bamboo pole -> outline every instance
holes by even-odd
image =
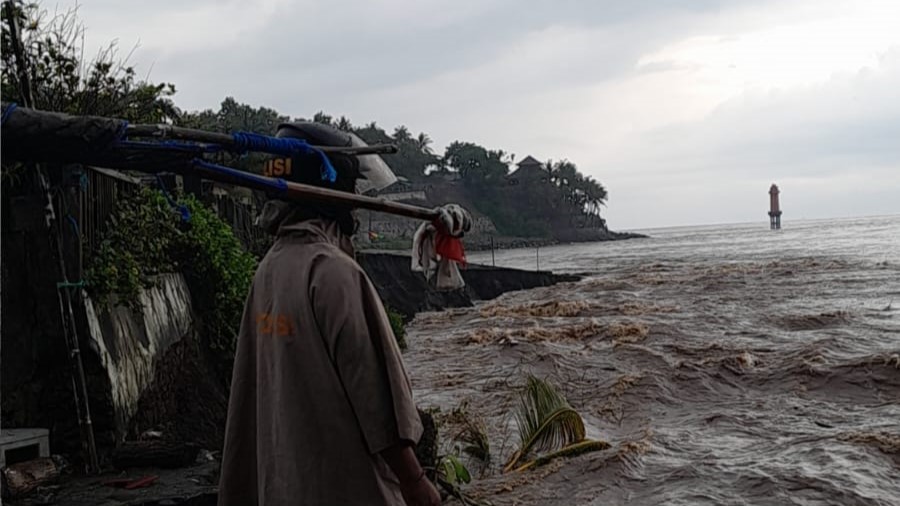
[[[234,138],[229,134],[210,132],[164,124],[140,124],[136,125],[129,125],[126,129],[126,137],[151,137],[159,139],[173,139],[186,140],[231,146],[235,145]],[[397,146],[390,144],[378,144],[367,146],[310,146],[326,153],[337,153],[357,155],[374,154],[393,154],[398,152]]]
[[[207,179],[238,185],[260,190],[271,191],[273,187],[278,186],[286,189],[278,197],[288,200],[306,200],[348,207],[364,209],[429,221],[436,219],[440,215],[435,210],[413,205],[392,201],[382,198],[356,194],[288,181],[281,179],[246,173],[241,173],[234,169],[227,173],[208,168],[198,164],[193,170],[199,172]]]
[[[349,193],[276,179],[224,167],[217,169],[197,164],[195,157],[202,159],[201,154],[175,149],[168,149],[163,145],[152,151],[133,146],[115,144],[97,152],[91,152],[87,146],[82,151],[66,156],[44,149],[38,149],[30,146],[21,153],[14,154],[13,158],[37,162],[77,163],[116,169],[135,170],[146,173],[175,172],[184,176],[201,175],[207,179],[270,192],[278,189],[278,197],[290,200],[301,199],[376,211],[429,221],[436,219],[438,214],[435,210],[373,197]],[[158,139],[170,138],[230,146],[236,146],[233,135],[165,125],[129,125],[126,130],[126,137],[152,137]],[[390,143],[370,146],[310,146],[324,152],[358,155],[396,153],[398,148]],[[9,135],[12,149],[16,147],[15,141],[21,141],[8,126],[4,130],[4,136]],[[38,118],[43,114],[66,117],[60,114],[31,111],[32,116]]]

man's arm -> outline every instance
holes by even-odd
[[[441,504],[440,497],[434,485],[425,477],[425,473],[418,461],[413,450],[412,443],[408,441],[401,441],[400,443],[381,452],[380,454],[400,481],[401,492],[408,506],[436,506]]]
[[[313,303],[316,321],[356,417],[369,453],[380,455],[398,478],[404,499],[408,506],[435,506],[440,504],[440,498],[435,488],[425,476],[413,450],[414,441],[418,439],[422,429],[393,335],[377,294],[359,267],[350,259],[336,255],[317,259],[311,281],[310,294]]]

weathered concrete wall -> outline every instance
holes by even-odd
[[[130,421],[137,411],[142,394],[152,385],[157,365],[171,346],[188,337],[193,331],[193,319],[191,299],[187,284],[181,274],[166,274],[158,277],[155,287],[143,291],[140,298],[142,310],[134,311],[122,306],[115,307],[111,304],[99,308],[89,298],[85,300],[85,306],[89,343],[99,358],[100,364],[108,377],[117,437],[120,441],[128,431]]]
[[[360,232],[356,239],[363,243],[368,242],[367,232],[371,231],[386,239],[411,239],[422,222],[402,217],[394,216],[376,212],[361,211],[357,214],[360,224]],[[496,233],[496,227],[488,217],[476,215],[473,219],[472,228],[469,235],[483,235],[487,237]],[[428,205],[422,202],[416,202],[417,205]]]

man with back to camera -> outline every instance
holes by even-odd
[[[350,238],[357,226],[351,210],[322,204],[291,203],[272,200],[265,205],[259,223],[277,238],[257,269],[245,307],[237,345],[229,403],[218,500],[218,506],[354,505],[440,505],[439,495],[415,457],[413,449],[423,430],[397,344],[376,289],[355,260]],[[337,174],[335,182],[323,180],[321,156],[313,153],[268,161],[265,173],[292,181],[354,193],[384,188],[396,179],[378,155],[327,155]],[[279,125],[277,136],[302,138],[314,145],[335,146],[366,145],[354,135],[317,123],[292,123]]]

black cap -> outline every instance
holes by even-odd
[[[306,154],[297,154],[291,157],[274,157],[266,161],[263,170],[264,175],[283,178],[294,182],[355,193],[355,183],[359,175],[358,162],[355,156],[335,153],[328,153],[328,158],[337,173],[337,180],[333,182],[322,179],[322,156],[318,153],[311,152]],[[301,139],[313,146],[326,146],[343,147],[352,145],[352,138],[350,134],[329,125],[311,122],[292,122],[279,124],[275,136],[281,138],[292,138]]]

